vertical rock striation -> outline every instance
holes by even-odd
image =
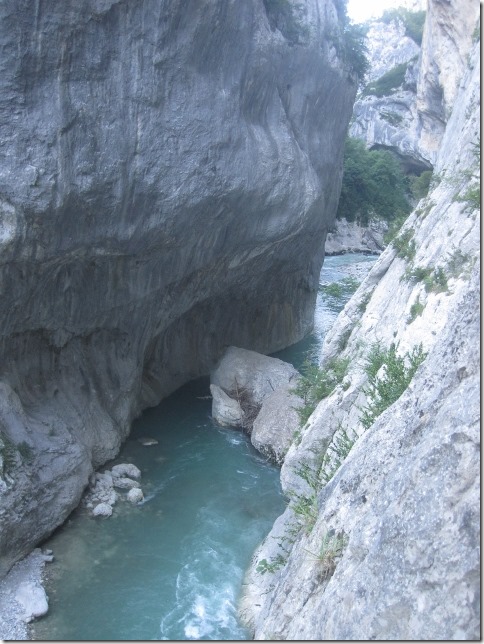
[[[325,234],[334,214],[340,187],[342,147],[357,82],[324,38],[343,30],[332,0],[272,2],[268,0],[84,0],[5,0],[0,7],[0,112],[0,247],[1,318],[0,323],[0,573],[58,525],[77,504],[92,468],[115,456],[134,416],[189,379],[208,372],[226,345],[233,344],[271,352],[301,338],[310,329]]]

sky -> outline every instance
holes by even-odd
[[[403,3],[396,0],[348,0],[347,10],[350,18],[355,22],[361,22],[373,17],[379,17],[385,9],[398,6]]]

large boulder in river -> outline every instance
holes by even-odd
[[[257,416],[253,423],[251,435],[251,442],[256,449],[279,464],[283,462],[286,454],[293,441],[297,438],[300,424],[297,408],[302,405],[302,399],[294,393],[291,385],[285,385],[278,388],[265,399]]]
[[[281,360],[236,347],[229,347],[217,367],[211,374],[211,389],[213,398],[212,409],[212,415],[216,421],[223,425],[242,427],[251,433],[253,424],[259,413],[264,400],[281,387],[286,387],[290,382],[294,383],[299,375],[296,369],[291,365]]]
[[[236,347],[229,347],[221,360],[211,374],[211,383],[217,385],[227,392],[239,393],[246,392],[253,402],[260,405],[265,398],[277,388],[287,384],[299,376],[297,370],[290,364],[279,359],[260,354],[256,352]]]
[[[265,0],[128,0],[3,0],[0,4],[0,131],[0,277],[3,314],[0,318],[0,379],[8,389],[0,391],[0,434],[13,446],[0,503],[0,574],[63,521],[78,503],[91,471],[116,456],[135,416],[187,381],[209,372],[228,345],[237,344],[270,353],[301,339],[311,328],[326,231],[334,216],[341,183],[343,144],[358,81],[345,54],[343,11],[333,0],[269,2]]]

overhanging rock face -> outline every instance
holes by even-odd
[[[0,145],[0,278],[2,297],[0,327],[2,478],[0,549],[3,557],[0,573],[63,520],[78,501],[91,469],[115,455],[134,415],[191,378],[209,370],[226,345],[236,344],[266,353],[300,339],[310,328],[326,228],[333,218],[340,185],[342,146],[355,92],[354,83],[323,35],[339,29],[335,6],[328,0],[286,4],[290,11],[279,17],[276,3],[259,0],[164,0],[73,0],[57,1],[6,0],[0,6],[0,107],[2,111]]]

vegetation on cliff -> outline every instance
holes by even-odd
[[[347,138],[345,149],[343,181],[340,200],[338,206],[337,217],[367,225],[371,219],[384,219],[390,222],[408,214],[410,210],[408,183],[399,163],[389,151],[379,150],[367,150],[364,142],[353,138]]]

